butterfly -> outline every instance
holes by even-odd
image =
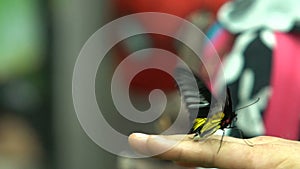
[[[233,110],[232,106],[232,102],[230,92],[228,87],[226,95],[225,103],[221,103],[215,98],[213,96],[202,80],[191,72],[186,69],[180,67],[175,69],[175,79],[177,83],[183,97],[183,100],[189,113],[193,115],[197,114],[196,118],[195,118],[189,134],[194,134],[194,140],[198,140],[205,139],[212,135],[219,129],[223,130],[226,128],[232,128],[232,122],[236,119],[237,115]],[[221,140],[222,141],[224,136],[224,132]],[[212,99],[215,99],[215,102],[212,102]]]
[[[218,103],[214,104],[216,105],[211,105],[211,113],[208,113],[207,108],[199,108],[197,117],[194,121],[193,127],[191,129],[189,133],[195,133],[194,138],[194,140],[197,140],[209,137],[210,136],[215,133],[218,129],[224,130],[226,128],[233,128],[232,123],[236,118],[237,114],[233,111],[232,107],[232,103],[229,89],[227,87],[227,94],[224,106],[222,109],[216,109],[214,106],[218,107]],[[201,118],[204,114],[208,114],[206,118]],[[205,90],[207,90],[208,91],[207,87]]]

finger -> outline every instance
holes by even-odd
[[[248,164],[248,160],[247,156],[249,153],[249,146],[242,140],[229,137],[224,137],[224,141],[222,145],[221,149],[219,153],[217,153],[220,143],[220,136],[213,136],[205,141],[201,142],[195,142],[190,139],[186,138],[179,142],[173,139],[181,136],[160,136],[138,135],[134,134],[129,137],[129,141],[132,146],[138,151],[142,153],[149,154],[155,154],[159,158],[167,160],[171,160],[176,161],[182,164],[187,163],[194,164],[191,166],[216,167],[221,166],[227,168],[246,168],[242,165]],[[141,140],[140,136],[142,136],[142,143]]]
[[[220,151],[218,152],[219,147],[221,142],[220,137],[211,137],[206,140],[201,142],[197,142],[189,140],[190,141],[183,141],[181,142],[171,149],[157,156],[162,159],[178,161],[177,162],[182,165],[191,167],[194,166],[209,167],[232,168],[230,169],[239,168],[253,168],[246,165],[249,164],[249,155],[251,151],[251,147],[246,144],[243,140],[229,137],[224,138]],[[148,148],[158,147],[159,143],[154,140],[153,141],[149,140],[148,143]]]
[[[148,135],[141,133],[134,133],[130,135],[128,139],[129,143],[136,151],[145,155],[154,156],[165,152],[169,150],[181,141],[188,140],[192,140],[192,135],[168,135],[164,136],[158,135]],[[155,144],[159,144],[156,148]]]

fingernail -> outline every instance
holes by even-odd
[[[138,152],[142,154],[152,156],[160,154],[165,152],[169,150],[178,143],[178,140],[173,140],[167,139],[163,136],[159,135],[150,135],[152,136],[146,134],[140,133],[134,133],[129,136],[129,142],[132,147]]]
[[[149,135],[142,133],[133,133],[133,134],[137,139],[144,140],[144,141],[148,139]]]
[[[130,144],[134,149],[140,153],[144,154],[148,154],[147,146],[146,146],[148,138],[149,138],[149,135],[141,133],[134,133],[130,135],[128,140]]]

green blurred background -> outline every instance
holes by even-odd
[[[60,169],[105,168],[116,168],[116,157],[100,148],[89,139],[80,126],[73,108],[71,89],[72,89],[72,74],[75,61],[84,43],[92,34],[110,19],[110,9],[108,1],[56,0],[0,0],[0,169],[49,169],[56,168]]]

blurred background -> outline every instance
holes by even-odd
[[[71,90],[72,86],[72,74],[75,61],[84,43],[91,35],[111,18],[110,4],[106,1],[83,1],[77,0],[69,1],[47,0],[14,0],[10,1],[0,0],[0,7],[0,169],[52,169],[59,168],[63,169],[70,168],[115,168],[116,157],[101,149],[88,138],[81,128],[74,112]]]
[[[139,160],[131,162],[126,159],[120,159],[115,155],[103,150],[89,139],[82,129],[76,117],[72,100],[72,75],[75,62],[82,47],[89,37],[102,26],[115,18],[132,13],[146,11],[155,11],[166,12],[187,17],[197,10],[202,5],[195,1],[178,11],[175,10],[185,2],[180,0],[176,5],[168,7],[171,1],[162,5],[139,1],[126,3],[118,0],[112,1],[104,0],[96,1],[90,0],[86,1],[76,0],[69,1],[63,0],[0,0],[0,169],[51,169],[112,168],[133,168],[133,165],[153,168],[152,164],[156,166],[169,166],[179,168],[170,163],[147,161]],[[172,112],[178,111],[179,99],[175,91],[174,80],[168,75],[156,70],[151,70],[138,76],[133,83],[132,98],[132,103],[140,109],[146,109],[149,105],[145,103],[148,93],[154,88],[163,88],[168,94],[168,104],[167,113],[158,120],[150,124],[138,126],[139,131],[158,132],[168,127],[177,115]],[[116,66],[127,54],[146,47],[159,47],[170,50],[175,50],[170,38],[157,36],[154,46],[147,35],[124,41],[105,57],[97,76],[97,88],[98,98],[103,101],[98,104],[108,112],[115,111],[111,99],[104,99],[109,97],[108,89],[112,72]],[[113,113],[105,116],[119,130],[127,135],[138,127],[133,124],[126,122],[121,126],[117,126],[123,118]],[[174,68],[176,61],[171,61],[171,68]]]
[[[226,0],[211,1],[205,0],[190,0],[188,4],[183,0],[166,0],[156,3],[152,1],[98,0],[74,0],[70,1],[62,0],[0,0],[0,169],[80,169],[84,168],[95,169],[110,168],[114,169],[155,168],[181,168],[170,162],[152,160],[135,160],[119,157],[104,150],[95,144],[85,133],[79,123],[74,110],[72,98],[72,77],[75,61],[81,49],[90,36],[105,24],[118,17],[137,12],[154,11],[170,13],[188,19],[205,32],[214,23],[218,9]],[[142,72],[135,77],[131,84],[131,101],[139,110],[146,110],[149,106],[147,101],[149,92],[153,89],[160,88],[166,92],[168,101],[166,110],[160,118],[149,124],[138,124],[127,121],[118,114],[114,106],[109,92],[112,73],[121,60],[133,52],[148,47],[155,47],[165,49],[178,54],[195,70],[199,70],[199,65],[193,65],[199,61],[189,49],[168,37],[150,34],[131,37],[116,45],[106,56],[99,68],[96,80],[96,92],[99,105],[103,111],[105,117],[116,130],[127,135],[134,131],[153,133],[159,133],[169,127],[176,117],[179,110],[180,100],[173,79],[165,73],[155,69]],[[147,63],[150,56],[142,56],[136,61],[132,61],[132,66],[124,70],[125,80],[127,72],[135,71],[135,63]],[[232,45],[232,41],[222,43],[228,45],[226,49],[221,48],[221,57],[229,50],[228,46]],[[136,29],[145,29],[145,25],[134,21],[128,24],[136,25]],[[170,68],[176,67],[176,59],[168,63]],[[261,130],[249,136],[261,135],[265,131]],[[267,102],[262,107],[258,113],[264,112]],[[232,96],[236,106],[238,101],[237,96]],[[239,88],[238,84],[233,83],[232,87]],[[270,74],[266,74],[267,80],[268,85]],[[271,61],[266,60],[269,69]],[[236,88],[233,95],[239,95]],[[296,31],[300,31],[298,23]],[[187,37],[194,36],[187,33]],[[254,99],[258,98],[253,93]],[[252,127],[246,126],[245,130]],[[243,105],[248,105],[246,101]]]

